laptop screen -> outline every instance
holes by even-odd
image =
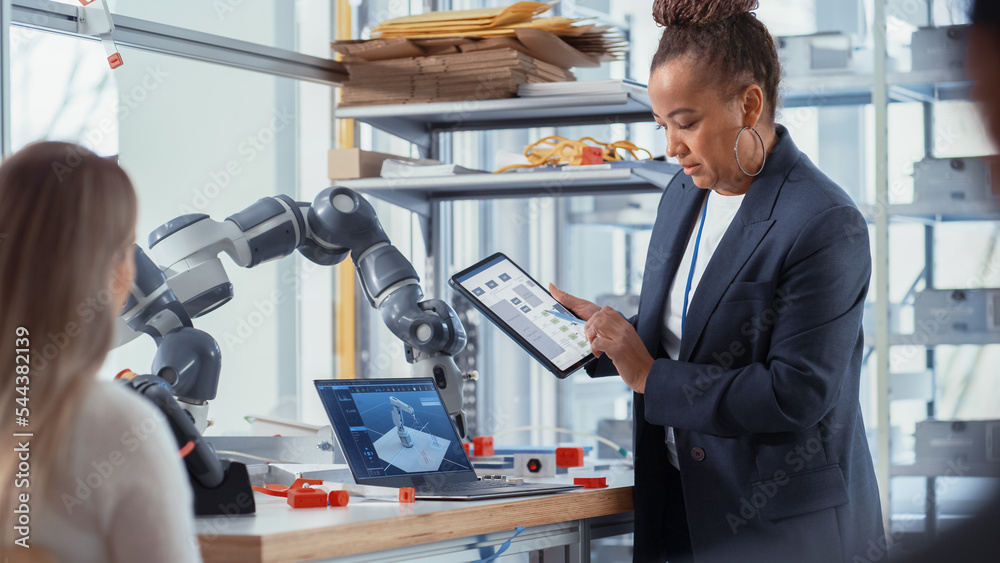
[[[382,484],[396,486],[418,485],[429,480],[418,477],[466,474],[474,480],[475,474],[431,378],[407,378],[403,379],[342,380],[316,380],[316,387],[338,437],[345,457],[358,483]],[[398,477],[411,477],[407,481]]]

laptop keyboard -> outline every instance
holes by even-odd
[[[448,483],[430,486],[419,487],[415,489],[417,493],[426,492],[444,493],[458,491],[507,488],[520,486],[524,483],[514,483],[495,480],[484,480],[482,481],[476,481],[461,483]]]

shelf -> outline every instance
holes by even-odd
[[[780,106],[786,108],[824,106],[838,106],[861,105],[871,103],[873,76],[848,73],[837,73],[787,77],[783,79],[779,88]]]
[[[930,102],[965,99],[969,99],[971,88],[973,82],[967,78],[963,69],[945,69],[941,70],[925,70],[902,73],[888,73],[886,79],[890,89],[890,100],[897,101],[909,101]]]
[[[1000,202],[995,199],[991,201],[981,202],[966,201],[956,202],[947,201],[943,202],[917,202],[909,204],[889,205],[889,213],[893,215],[941,222],[960,221],[995,221],[1000,220]]]
[[[401,105],[335,108],[335,117],[355,119],[416,144],[426,150],[431,144],[433,133],[441,132],[618,123],[652,122],[650,102],[645,86],[625,84],[622,92],[569,96],[547,96]]]
[[[915,334],[890,336],[890,345],[895,346],[960,346],[965,345],[980,346],[1000,343],[1000,333],[966,333],[950,331],[943,334],[936,334],[931,337]]]
[[[670,180],[680,169],[679,165],[659,164],[656,170],[637,168],[619,168],[596,170],[525,172],[514,172],[499,174],[465,174],[452,176],[421,178],[372,178],[342,181],[338,184],[408,209],[424,217],[431,217],[433,204],[443,200],[501,198],[521,198],[656,192],[662,191]]]
[[[651,107],[646,86],[625,83],[621,92],[613,93],[476,100],[452,102],[335,108],[335,118],[355,119],[416,144],[426,151],[432,145],[432,134],[442,132],[617,123],[652,122]],[[873,76],[869,74],[836,73],[789,77],[782,82],[782,107],[858,105],[871,103]],[[940,70],[888,74],[889,99],[896,102],[931,101],[967,98],[971,87],[962,70]]]
[[[781,89],[782,107],[842,106],[871,104],[874,78],[869,74],[837,73],[787,77],[782,82]],[[930,70],[900,73],[887,73],[886,78],[889,102],[929,102],[962,99],[968,99],[973,81],[967,79],[963,70]]]
[[[887,207],[891,219],[913,220],[927,223],[965,221],[1000,221],[1000,199],[993,201],[927,201],[904,204],[894,204]],[[868,204],[862,204],[859,208],[867,221],[871,222],[880,206]]]
[[[942,477],[1000,477],[1000,462],[964,462],[940,460],[942,461],[923,461],[905,465],[893,465],[891,469],[892,476]]]
[[[976,346],[982,346],[992,344],[1000,344],[1000,333],[972,333],[949,332],[942,334],[935,334],[931,336],[924,334],[889,334],[889,346],[911,346],[924,347],[947,346],[961,346],[965,345]],[[865,331],[865,345],[871,347],[875,346],[874,334]]]
[[[577,212],[569,214],[569,222],[574,225],[605,226],[617,228],[628,228],[640,230],[647,230],[652,228],[656,217],[656,211],[648,209],[619,209],[608,211]]]

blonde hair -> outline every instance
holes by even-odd
[[[5,415],[0,420],[0,511],[0,523],[3,527],[0,555],[12,546],[14,497],[26,490],[12,487],[18,468],[14,432],[30,432],[30,507],[35,510],[65,442],[80,396],[102,364],[113,343],[115,320],[121,311],[114,310],[113,287],[132,280],[116,280],[114,275],[132,250],[137,212],[136,194],[126,173],[116,163],[75,144],[39,141],[26,147],[0,164],[0,406]],[[17,427],[14,412],[23,387],[27,387],[29,427]],[[19,379],[15,364],[19,349],[28,348],[28,379]],[[15,340],[25,333],[30,346]]]

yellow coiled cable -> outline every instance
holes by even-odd
[[[622,140],[611,143],[604,143],[589,137],[583,137],[576,141],[559,136],[550,136],[541,139],[527,146],[524,151],[525,157],[529,160],[529,164],[512,164],[493,171],[499,173],[516,168],[528,168],[549,165],[580,165],[583,158],[583,150],[588,141],[602,150],[603,161],[619,161],[624,160],[619,150],[627,151],[635,160],[639,160],[636,151],[643,151],[652,159],[651,153],[627,140]]]

